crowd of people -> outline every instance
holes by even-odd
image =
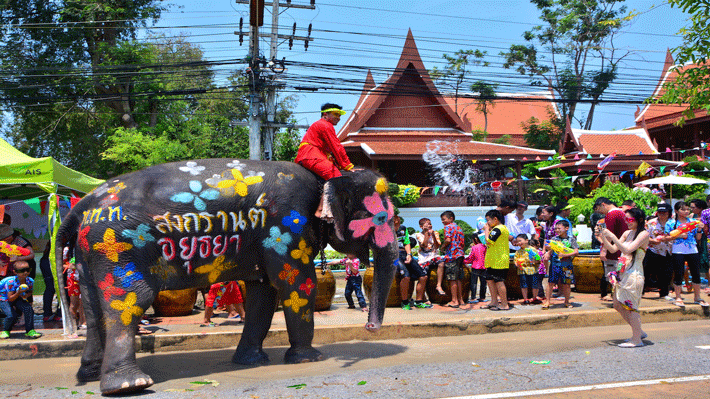
[[[540,304],[543,310],[550,309],[552,296],[557,296],[563,301],[561,306],[572,308],[571,289],[575,282],[573,260],[579,253],[579,247],[569,217],[571,206],[566,203],[540,206],[532,218],[525,217],[529,205],[522,201],[515,203],[502,199],[498,206],[485,214],[485,225],[473,233],[471,246],[465,254],[463,230],[455,222],[453,211],[445,211],[440,216],[444,228],[443,235],[433,229],[429,218],[419,219],[420,231],[411,237],[398,215],[394,221],[399,247],[398,271],[403,309],[433,307],[425,297],[425,289],[429,276],[437,275],[436,290],[441,295],[450,295],[451,301],[444,305],[452,308],[503,311],[511,309],[506,286],[511,254],[516,268],[523,297],[522,305]],[[646,334],[642,329],[638,310],[641,298],[645,292],[659,292],[658,300],[667,300],[680,307],[685,306],[682,291],[686,277],[687,292],[693,294],[693,304],[709,306],[701,297],[701,278],[701,274],[708,272],[708,227],[710,223],[710,209],[705,201],[696,199],[689,202],[677,201],[673,207],[666,202],[659,203],[655,214],[649,215],[629,200],[618,205],[606,197],[596,198],[593,208],[593,246],[598,248],[605,275],[600,281],[601,300],[610,302],[632,329],[632,337],[618,346],[628,348],[643,346]],[[470,300],[464,302],[463,281],[465,274],[470,274]],[[414,301],[410,298],[411,284],[416,284]],[[418,246],[419,256],[413,256],[413,251]],[[463,273],[466,267],[471,273]]]

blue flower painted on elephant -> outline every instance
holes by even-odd
[[[143,276],[141,272],[137,271],[136,266],[132,261],[124,266],[116,266],[114,271],[114,275],[120,279],[121,283],[124,288],[129,288],[133,282],[137,282],[143,280]]]
[[[202,183],[195,180],[189,181],[189,187],[192,192],[181,192],[174,195],[170,198],[172,202],[188,203],[192,202],[196,209],[203,212],[206,208],[206,204],[203,200],[214,200],[220,197],[219,191],[212,189],[207,189],[202,192]]]
[[[272,249],[282,256],[286,254],[289,245],[292,241],[292,236],[287,232],[282,234],[280,230],[277,226],[273,226],[270,230],[270,237],[263,240],[263,244],[265,248],[270,248]]]
[[[135,230],[131,230],[127,229],[121,232],[122,236],[129,238],[133,241],[133,245],[138,248],[144,247],[147,242],[151,242],[155,241],[155,237],[149,233],[150,227],[146,224],[142,222]]]
[[[282,224],[290,228],[291,232],[295,234],[299,234],[303,232],[303,228],[307,221],[307,218],[299,213],[298,211],[292,210],[289,216],[282,217]]]

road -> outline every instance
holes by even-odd
[[[649,335],[644,348],[622,349],[615,346],[631,334],[628,326],[616,326],[416,339],[402,341],[352,342],[324,345],[319,348],[327,357],[326,361],[300,365],[285,365],[282,361],[285,348],[270,348],[266,350],[274,364],[255,368],[243,368],[230,363],[233,349],[203,352],[139,354],[139,365],[157,382],[141,398],[206,398],[223,397],[246,398],[375,398],[528,397],[540,389],[584,386],[579,392],[553,391],[537,397],[554,398],[640,397],[698,398],[707,397],[710,390],[710,371],[707,360],[710,353],[709,322],[700,321],[648,324],[643,327]],[[0,361],[0,379],[4,386],[0,396],[37,398],[98,397],[98,382],[77,387],[73,376],[78,366],[78,358]],[[636,381],[688,376],[697,378],[687,382],[664,382],[643,386]],[[629,382],[630,386],[605,389],[599,384]],[[525,394],[503,396],[494,394],[520,391]]]

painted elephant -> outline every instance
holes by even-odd
[[[354,253],[364,262],[369,262],[370,249],[375,259],[375,278],[366,330],[380,329],[397,253],[392,221],[393,207],[386,194],[387,184],[384,178],[369,170],[352,172],[331,180],[324,187],[332,206],[334,221],[331,225],[313,217],[319,202],[322,185],[314,174],[295,163],[213,159],[160,165],[112,179],[83,198],[69,213],[58,232],[56,256],[60,259],[64,245],[74,246],[88,328],[86,342],[77,377],[79,381],[100,380],[101,392],[107,394],[137,391],[152,385],[153,380],[136,366],[133,342],[140,318],[160,290],[203,287],[216,282],[242,279],[246,284],[246,315],[243,333],[232,362],[249,365],[267,362],[269,358],[262,349],[278,300],[283,306],[291,347],[286,351],[285,362],[294,363],[322,360],[322,354],[311,346],[314,333],[313,311],[316,294],[316,273],[313,261],[322,245],[329,244],[338,251]]]

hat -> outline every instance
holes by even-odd
[[[518,206],[522,206],[526,208],[526,210],[529,206],[527,202],[523,201],[518,201],[516,205],[516,207]]]
[[[14,229],[8,225],[4,224],[0,224],[0,240],[4,239],[14,234]]]
[[[672,209],[670,205],[666,203],[661,203],[657,205],[657,212],[668,212],[669,214],[672,213]]]

